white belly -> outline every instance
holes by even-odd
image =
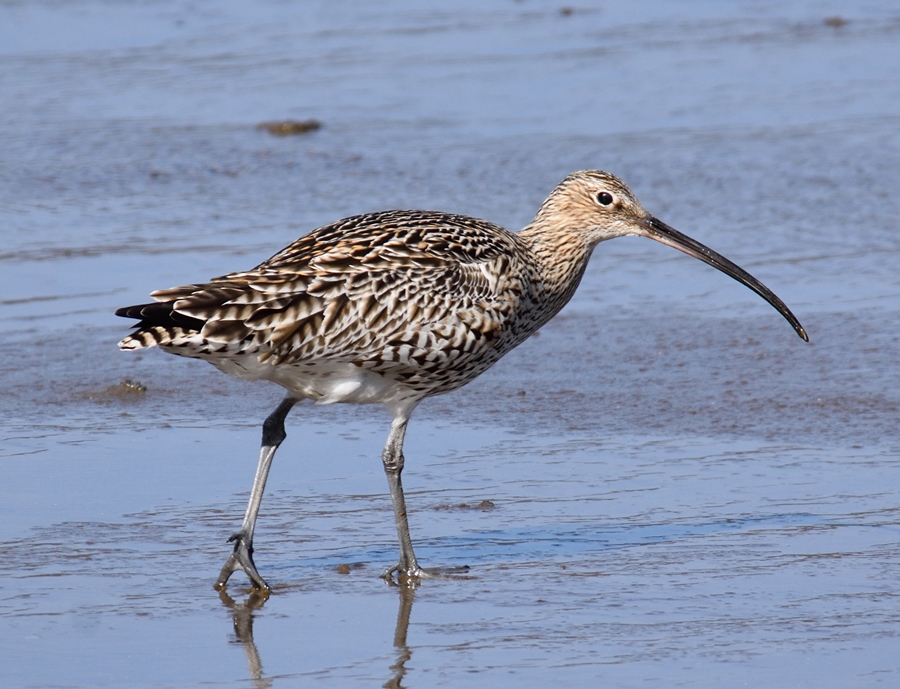
[[[317,404],[349,403],[358,404],[381,403],[391,408],[408,406],[410,402],[417,401],[422,396],[402,384],[370,371],[365,370],[351,363],[306,363],[273,365],[259,362],[253,355],[236,358],[208,359],[218,369],[237,378],[248,380],[268,380],[282,386],[298,397],[312,400]]]

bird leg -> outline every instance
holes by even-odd
[[[398,578],[416,578],[422,574],[414,554],[408,524],[405,500],[402,487],[401,476],[404,464],[402,448],[408,421],[408,415],[402,415],[393,420],[390,432],[382,454],[382,459],[390,490],[398,535],[400,550],[400,558],[397,564],[385,570],[382,577],[390,581],[394,572],[398,572]]]
[[[287,396],[265,421],[263,427],[261,448],[259,462],[241,529],[230,537],[228,542],[234,542],[234,549],[222,569],[215,585],[218,590],[223,589],[232,573],[238,570],[244,571],[250,579],[254,589],[268,591],[269,587],[259,574],[253,560],[253,535],[258,514],[269,471],[275,452],[286,436],[284,424],[287,415],[298,400]]]

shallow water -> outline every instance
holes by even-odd
[[[853,14],[837,3],[631,3],[628,9],[532,2],[354,5],[338,2],[193,5],[161,2],[0,3],[0,210],[0,377],[1,532],[6,548],[0,588],[0,679],[5,687],[376,686],[894,686],[900,677],[896,648],[900,632],[899,339],[900,295],[897,180],[900,148],[900,17],[890,3],[873,2]],[[260,422],[280,399],[276,387],[233,382],[207,366],[154,352],[128,356],[114,347],[128,325],[111,313],[156,289],[250,267],[311,228],[344,215],[391,207],[444,208],[519,228],[564,174],[588,166],[622,175],[652,213],[745,266],[789,303],[812,337],[806,346],[767,304],[715,271],[650,241],[622,240],[599,246],[578,295],[559,317],[465,390],[423,402],[409,427],[405,479],[416,551],[425,565],[470,566],[467,574],[425,581],[414,592],[386,586],[377,576],[395,558],[394,526],[378,455],[389,425],[382,409],[301,405],[288,418],[288,438],[275,461],[258,529],[256,562],[275,590],[266,602],[253,598],[238,574],[222,600],[211,587],[241,516],[256,460]],[[254,127],[263,120],[312,118],[324,128],[301,136],[276,138]],[[142,382],[144,393],[121,387],[123,377]]]

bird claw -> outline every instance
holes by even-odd
[[[404,567],[398,562],[384,571],[381,576],[385,581],[391,585],[400,585],[414,588],[419,583],[419,579],[424,574],[423,570],[416,565],[412,567]],[[394,573],[397,573],[397,581],[394,580]]]
[[[252,541],[246,538],[245,534],[238,532],[228,539],[229,543],[234,542],[234,549],[222,569],[214,587],[220,591],[224,589],[229,578],[236,571],[241,570],[248,576],[254,589],[269,592],[269,586],[257,571],[252,555],[253,551]]]
[[[470,569],[468,565],[456,567],[436,568],[422,568],[417,565],[411,568],[404,568],[398,563],[383,572],[381,576],[391,586],[402,586],[410,588],[416,588],[422,579],[431,578],[448,578],[457,575],[467,575]],[[398,574],[395,581],[394,573]]]

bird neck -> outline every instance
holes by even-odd
[[[557,310],[566,304],[574,293],[581,280],[594,247],[586,241],[585,234],[574,228],[548,221],[539,214],[534,221],[520,231],[519,236],[529,248],[542,288],[548,298],[558,305]]]

